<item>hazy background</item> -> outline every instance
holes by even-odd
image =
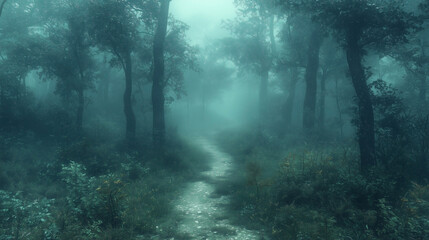
[[[202,73],[193,73],[187,72],[185,80],[188,84],[187,92],[187,96],[179,100],[172,103],[170,107],[170,114],[167,115],[171,123],[173,128],[177,128],[182,134],[218,130],[228,128],[234,128],[246,126],[251,123],[257,122],[258,87],[257,86],[258,80],[247,81],[253,77],[234,72],[234,76],[238,79],[230,79],[231,84],[213,99],[207,99],[205,104],[202,98],[194,98],[201,93],[200,89],[194,87],[195,83],[200,81]],[[236,9],[232,0],[177,0],[171,2],[170,9],[171,13],[176,19],[185,22],[189,27],[187,37],[192,45],[197,45],[200,49],[200,54],[205,54],[201,51],[210,50],[212,44],[223,38],[231,36],[230,32],[223,26],[223,21],[236,18]],[[229,66],[237,70],[233,63],[229,63]]]
[[[170,10],[171,14],[177,19],[186,23],[190,28],[187,34],[193,45],[194,43],[202,47],[210,40],[224,37],[230,34],[228,31],[222,28],[221,24],[223,20],[230,18],[234,18],[235,14],[235,8],[232,0],[177,0],[171,1]]]

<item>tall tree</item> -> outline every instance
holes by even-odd
[[[226,22],[226,27],[233,33],[234,38],[224,39],[225,48],[226,52],[240,69],[251,72],[259,77],[260,81],[259,88],[259,110],[260,126],[264,126],[267,119],[268,95],[269,73],[272,67],[273,58],[276,54],[275,30],[274,17],[274,9],[272,1],[249,0],[236,0],[236,5],[239,9],[237,18]]]
[[[311,32],[311,35],[309,41],[307,57],[307,63],[305,76],[306,88],[304,103],[303,116],[303,124],[304,130],[308,131],[313,130],[315,123],[316,113],[317,79],[319,67],[319,55],[320,49],[322,42],[322,33],[319,26],[314,26]]]
[[[296,93],[296,86],[301,77],[301,72],[306,66],[306,55],[304,49],[308,48],[308,32],[306,28],[308,21],[301,15],[296,14],[288,17],[287,20],[283,25],[280,35],[282,47],[279,53],[279,57],[276,63],[276,68],[277,74],[284,80],[282,85],[285,93],[285,101],[282,110],[282,114],[284,121],[284,130],[287,131],[291,129],[292,120]]]
[[[304,11],[311,14],[312,18],[328,28],[334,36],[342,45],[346,53],[350,74],[357,98],[359,119],[358,126],[358,140],[360,149],[361,169],[365,171],[376,164],[375,145],[374,118],[374,113],[370,90],[367,84],[367,77],[364,66],[362,62],[368,48],[382,52],[388,47],[407,40],[408,33],[417,27],[417,22],[411,13],[405,11],[398,1],[374,0],[363,1],[359,0],[308,1],[300,0],[289,0],[287,1],[277,1],[281,4],[286,7]]]
[[[124,111],[126,122],[125,136],[128,141],[135,139],[136,125],[136,121],[132,105],[132,88],[133,84],[132,73],[132,53],[135,48],[138,37],[137,29],[138,27],[138,20],[127,1],[105,0],[96,0],[91,2],[89,9],[90,28],[90,32],[95,40],[98,47],[103,50],[110,52],[114,58],[112,59],[111,64],[122,68],[125,76],[125,89],[123,97]]]
[[[48,36],[49,46],[47,46],[45,53],[41,55],[41,59],[40,64],[46,75],[57,78],[57,92],[69,102],[71,97],[76,98],[76,115],[75,126],[77,131],[81,132],[83,123],[83,119],[85,104],[85,99],[84,92],[91,87],[93,80],[93,75],[95,70],[91,50],[91,42],[88,35],[87,12],[87,1],[73,1],[67,0],[59,2],[55,1],[48,2],[44,1],[36,5],[41,11],[45,18],[51,20],[45,26],[45,31]]]
[[[324,43],[321,49],[320,70],[320,92],[318,100],[318,113],[317,118],[318,126],[319,130],[324,131],[325,125],[325,118],[326,99],[328,91],[327,90],[327,84],[333,77],[337,78],[337,75],[343,74],[347,67],[346,63],[344,63],[344,58],[343,53],[336,42],[332,39],[327,39]]]
[[[153,76],[152,94],[153,114],[153,139],[155,146],[162,149],[165,141],[165,114],[164,110],[165,102],[164,90],[165,78],[165,72],[164,47],[167,30],[169,10],[170,0],[161,0],[161,4],[159,12],[158,21],[154,39],[153,50],[154,67]]]
[[[428,32],[426,31],[420,33],[414,37],[410,40],[409,44],[405,44],[400,47],[392,51],[390,55],[399,62],[406,72],[406,78],[409,83],[409,87],[413,88],[412,91],[413,92],[417,91],[417,94],[412,94],[416,104],[414,106],[418,112],[425,111],[427,104],[427,75],[428,71],[427,70],[429,62],[429,57],[427,53],[427,42]]]
[[[0,36],[0,120],[2,127],[18,126],[21,119],[18,115],[24,116],[27,109],[23,109],[22,106],[30,105],[24,101],[27,94],[25,80],[29,72],[37,68],[38,58],[42,51],[43,39],[32,30],[38,27],[41,21],[38,14],[38,10],[34,5],[32,1],[22,0],[19,5],[14,5],[9,4],[2,6],[6,9],[0,19],[1,31]]]

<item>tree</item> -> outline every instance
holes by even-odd
[[[273,58],[276,54],[276,48],[274,26],[274,10],[272,1],[246,0],[237,0],[235,2],[238,8],[238,16],[234,21],[230,20],[225,23],[226,28],[230,30],[235,36],[235,38],[227,38],[223,40],[225,48],[224,50],[235,64],[243,70],[251,72],[255,74],[260,78],[259,95],[259,107],[260,125],[265,125],[267,115],[268,93],[269,73],[272,67]]]
[[[361,169],[365,171],[376,164],[375,151],[374,112],[369,88],[367,84],[367,76],[362,61],[365,55],[369,49],[380,51],[397,44],[401,42],[406,42],[410,31],[417,28],[418,23],[412,14],[404,10],[398,1],[373,0],[369,1],[351,0],[316,1],[289,0],[291,1],[279,1],[279,3],[286,7],[305,11],[311,15],[313,19],[329,29],[329,30],[345,50],[351,78],[357,97],[359,119],[358,126],[358,140],[360,149]]]
[[[138,40],[138,22],[137,17],[130,8],[130,5],[125,1],[105,0],[96,0],[90,2],[89,11],[89,15],[90,33],[95,40],[98,47],[102,50],[110,52],[113,57],[111,62],[112,66],[121,67],[125,76],[125,89],[123,97],[124,111],[126,121],[125,137],[129,142],[135,138],[136,126],[136,121],[131,102],[133,80],[132,77],[132,54]]]
[[[45,26],[45,31],[48,36],[48,42],[45,51],[41,56],[40,66],[43,68],[45,75],[58,78],[56,92],[69,102],[71,97],[76,97],[77,101],[75,126],[78,133],[80,133],[82,129],[85,104],[85,99],[84,92],[92,86],[94,71],[94,65],[90,47],[91,47],[91,42],[88,35],[87,12],[87,6],[85,1],[65,1],[61,2],[43,2],[38,9],[44,9],[45,18],[52,20]]]
[[[276,65],[276,71],[283,82],[281,85],[286,96],[282,109],[282,114],[284,121],[284,131],[290,130],[292,121],[296,91],[296,86],[301,77],[301,72],[306,66],[306,57],[304,49],[308,47],[307,43],[308,41],[308,32],[306,28],[308,23],[302,15],[292,15],[287,18],[287,20],[283,25],[280,35],[282,45]]]
[[[199,54],[198,63],[197,67],[201,66],[201,69],[196,69],[196,71],[187,71],[185,85],[186,83],[186,96],[188,104],[188,115],[189,113],[189,105],[191,101],[200,103],[202,123],[205,124],[205,120],[207,104],[217,98],[227,87],[231,85],[232,80],[235,70],[232,66],[228,66],[228,61],[225,60],[221,50],[222,45],[217,41],[209,44],[203,49],[201,54]]]
[[[197,72],[201,71],[197,59],[197,55],[198,49],[187,42],[186,37],[186,32],[189,28],[189,26],[182,22],[170,17],[168,28],[165,39],[164,55],[165,61],[165,77],[163,86],[164,90],[164,94],[166,97],[166,103],[171,103],[174,99],[178,99],[187,93],[184,85],[184,70],[191,70]]]
[[[28,1],[22,0],[18,6],[10,7],[12,5],[2,5],[2,7],[7,7],[7,11],[4,12],[0,21],[1,28],[0,35],[0,120],[3,126],[19,126],[22,121],[23,116],[27,115],[30,102],[26,99],[27,95],[25,79],[30,71],[36,68],[38,62],[37,57],[41,51],[42,39],[35,34],[32,30],[40,22],[37,14],[37,9],[32,5],[32,1]]]
[[[303,116],[303,124],[304,130],[310,131],[313,130],[315,124],[316,114],[317,78],[319,67],[319,55],[320,49],[322,42],[322,33],[319,26],[312,26],[311,34],[308,45],[307,59],[307,63],[305,76],[306,88],[304,103]]]
[[[417,94],[412,94],[414,98],[416,98],[415,104],[414,104],[418,112],[424,111],[427,105],[427,69],[429,61],[429,57],[426,52],[427,44],[425,39],[427,38],[429,32],[425,31],[413,37],[408,44],[405,44],[398,48],[392,51],[389,55],[399,62],[406,72],[406,79],[413,92],[417,91]]]
[[[328,39],[323,45],[321,49],[320,70],[320,92],[318,100],[318,113],[317,117],[318,125],[319,130],[324,131],[325,125],[325,110],[326,106],[325,101],[327,95],[327,91],[326,87],[327,83],[331,78],[335,78],[335,91],[338,87],[338,82],[337,78],[340,73],[344,73],[344,70],[347,69],[346,63],[343,62],[344,57],[343,53],[336,43],[333,39]],[[341,113],[338,101],[337,101],[340,117],[340,123],[342,118]],[[336,91],[335,95],[336,101],[339,100],[337,95],[338,93]]]
[[[164,94],[165,74],[164,46],[167,30],[169,8],[170,0],[161,0],[161,4],[159,12],[158,21],[154,39],[153,50],[154,67],[153,78],[152,93],[153,115],[153,140],[156,147],[161,148],[163,147],[165,140],[165,118],[164,114],[165,98]]]

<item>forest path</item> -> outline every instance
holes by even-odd
[[[178,226],[179,233],[187,235],[192,239],[205,240],[230,240],[234,239],[239,240],[256,240],[265,239],[256,231],[246,229],[232,224],[227,217],[228,215],[226,207],[229,202],[228,196],[215,196],[213,193],[215,190],[214,182],[227,178],[232,167],[232,157],[220,150],[218,146],[212,142],[208,138],[200,137],[196,137],[191,140],[204,151],[210,159],[208,159],[211,169],[202,173],[207,179],[207,181],[190,182],[181,195],[174,203],[177,211],[182,218]]]

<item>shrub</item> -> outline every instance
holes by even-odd
[[[55,239],[58,231],[50,213],[51,204],[54,201],[45,199],[35,200],[30,201],[23,198],[22,193],[18,192],[14,194],[9,192],[1,191],[0,189],[0,233],[1,239],[36,239],[41,237],[44,239]]]
[[[68,165],[63,165],[61,173],[62,179],[66,184],[66,186],[68,193],[67,198],[66,196],[67,205],[73,216],[77,218],[81,222],[85,224],[89,223],[95,220],[97,206],[99,205],[99,200],[94,190],[96,189],[95,184],[96,179],[88,177],[85,172],[86,168],[82,165],[78,163],[72,162]]]

